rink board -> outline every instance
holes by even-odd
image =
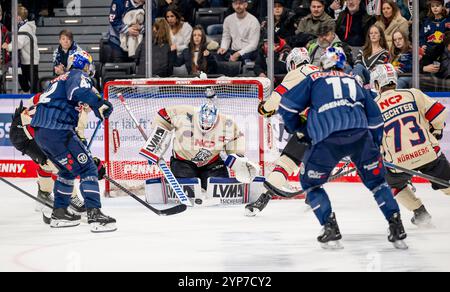
[[[12,147],[9,138],[9,132],[12,118],[12,114],[21,101],[26,102],[32,95],[0,95],[0,177],[8,177],[31,178],[36,177],[37,165]],[[92,148],[92,153],[104,160],[104,131],[100,130],[96,136]],[[441,142],[441,147],[443,151],[447,156],[450,151],[450,130],[448,126],[444,132],[443,138]],[[445,93],[429,93],[430,96],[437,99],[450,109],[450,93]],[[89,115],[90,118],[86,132],[86,136],[89,140],[98,122],[94,115]],[[337,181],[345,182],[360,182],[359,178],[355,172]],[[277,147],[281,150],[286,141],[277,141]],[[290,178],[293,182],[298,180],[297,174]],[[415,182],[425,182],[425,180],[415,178]],[[447,122],[450,125],[450,116]]]

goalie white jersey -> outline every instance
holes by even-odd
[[[199,168],[215,161],[219,158],[222,151],[226,151],[227,154],[245,154],[245,137],[231,116],[224,115],[219,113],[217,121],[213,128],[207,131],[201,129],[199,123],[199,110],[197,107],[187,106],[174,106],[161,109],[155,119],[153,127],[160,126],[170,131],[174,130],[173,155],[178,159],[194,162]]]
[[[376,101],[381,111],[384,122],[385,122],[383,140],[383,152],[384,156],[387,161],[409,169],[415,169],[433,161],[438,157],[440,150],[438,140],[431,134],[430,127],[439,130],[444,129],[447,112],[444,106],[440,103],[432,99],[417,89],[412,89],[408,90],[389,90],[377,96]]]
[[[270,97],[264,105],[264,109],[268,112],[278,110],[282,95],[283,95],[288,91],[297,85],[301,82],[310,74],[319,70],[320,69],[316,66],[308,64],[305,64],[296,69],[289,72],[284,78],[281,84],[275,88]]]

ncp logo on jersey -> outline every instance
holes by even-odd
[[[383,110],[387,107],[389,107],[393,105],[397,104],[402,100],[402,96],[400,95],[396,95],[388,98],[381,102],[380,103],[381,110]]]
[[[78,162],[81,164],[86,164],[88,161],[88,156],[84,153],[82,153],[78,155],[77,158]]]
[[[12,119],[11,114],[7,113],[0,113],[0,146],[12,146],[11,142],[10,141],[10,131]]]

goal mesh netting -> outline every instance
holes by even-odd
[[[221,113],[231,116],[238,124],[246,139],[246,156],[261,165],[262,174],[270,169],[271,162],[277,158],[279,153],[273,146],[271,123],[260,117],[257,112],[258,103],[270,95],[270,80],[266,78],[221,78],[212,80],[188,79],[175,78],[165,79],[126,80],[114,81],[106,83],[104,89],[105,97],[114,105],[114,112],[105,124],[105,158],[107,165],[108,176],[129,188],[136,191],[143,190],[146,180],[162,176],[157,166],[151,165],[138,153],[145,142],[133,121],[117,97],[120,92],[148,135],[151,131],[151,123],[161,108],[178,105],[188,105],[199,106],[206,101],[206,88],[212,88],[218,97],[215,103]],[[106,195],[117,195],[111,187],[106,183]],[[170,162],[171,150],[169,148],[164,157],[166,161]]]

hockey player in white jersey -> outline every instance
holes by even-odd
[[[432,99],[417,89],[396,90],[397,77],[395,68],[390,64],[378,65],[371,74],[372,85],[379,93],[375,99],[381,111],[385,123],[382,149],[385,160],[392,163],[408,169],[415,170],[448,181],[450,180],[450,164],[440,149],[438,141],[441,139],[447,115],[447,111],[443,105],[437,101]],[[415,194],[409,185],[412,178],[410,174],[388,170],[386,178],[398,202],[414,213],[411,223],[421,226],[430,224],[431,217],[422,202]],[[450,188],[432,182],[433,189],[440,190],[446,195],[450,195]]]
[[[301,47],[292,50],[286,59],[286,64],[288,72],[282,82],[272,93],[269,99],[260,103],[258,111],[263,117],[270,117],[275,114],[278,109],[282,96],[292,88],[304,80],[306,76],[320,69],[316,66],[309,64],[310,60],[308,52],[305,48]],[[275,163],[276,165],[272,172],[267,176],[267,181],[274,186],[281,189],[282,187],[286,186],[288,177],[294,173],[297,173],[304,154],[306,150],[309,146],[309,142],[307,138],[303,136],[293,135],[284,149],[280,157]],[[272,193],[268,191],[260,196],[256,202],[248,204],[245,208],[247,216],[254,216],[265,208],[272,197]],[[303,112],[301,116],[305,121],[307,116]]]
[[[152,157],[155,162],[159,160],[169,147],[172,139],[172,132],[174,137],[172,146],[173,151],[170,163],[171,170],[176,178],[200,178],[202,189],[207,190],[207,178],[212,177],[230,177],[227,167],[234,172],[237,180],[243,183],[250,183],[259,173],[260,167],[245,156],[245,137],[232,117],[220,113],[214,103],[215,94],[212,88],[207,88],[206,93],[208,101],[199,107],[184,105],[167,107],[159,110],[158,114],[152,124],[153,130],[143,151],[147,157]],[[228,156],[224,162],[220,155],[224,151]]]

